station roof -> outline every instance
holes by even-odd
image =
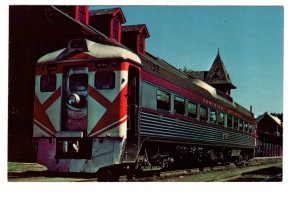
[[[277,125],[281,126],[282,124],[282,122],[279,118],[272,115],[267,112],[266,112],[262,115],[261,115],[257,118],[257,122],[260,122],[263,118],[268,117],[272,119]]]
[[[121,20],[121,23],[125,23],[126,21],[126,19],[123,13],[121,8],[110,8],[112,9],[107,9],[91,10],[89,11],[89,15],[92,16],[111,15],[114,16],[119,16]]]
[[[150,37],[149,33],[145,24],[138,24],[136,25],[128,25],[122,26],[122,32],[138,32],[143,31],[146,37],[146,38]]]
[[[220,55],[219,51],[219,49],[216,57],[210,69],[205,78],[205,82],[209,83],[207,84],[216,85],[223,84],[227,85],[232,89],[236,89],[236,88],[235,84],[234,86],[227,71]]]

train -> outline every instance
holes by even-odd
[[[71,39],[65,48],[46,54],[39,59],[35,66],[35,83],[33,136],[37,154],[37,162],[47,167],[50,172],[90,174],[97,176],[99,181],[117,181],[121,175],[126,175],[129,180],[147,173],[159,174],[161,171],[182,168],[211,166],[232,162],[237,164],[254,156],[255,144],[256,120],[251,112],[203,81],[191,79],[184,73],[160,59],[148,53],[144,55],[139,55],[124,47],[99,43],[86,39]]]

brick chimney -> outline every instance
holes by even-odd
[[[145,50],[146,44],[145,39],[150,37],[149,33],[145,24],[140,24],[136,25],[132,25],[122,26],[122,43],[129,48],[134,51],[142,55],[145,55]]]

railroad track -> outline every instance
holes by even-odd
[[[269,178],[267,178],[261,181],[262,182],[269,182],[276,181],[278,179],[282,180],[282,173],[281,173],[279,174],[278,174]]]
[[[277,159],[273,159],[268,159],[251,160],[250,162],[246,162],[239,166],[233,165],[233,164],[222,166],[216,166],[212,169],[207,167],[202,170],[200,170],[197,168],[171,171],[161,172],[159,176],[137,178],[131,181],[138,182],[164,181],[171,181],[180,182],[184,181],[215,182],[219,182],[234,181],[243,178],[243,174],[250,173],[254,171],[266,169],[274,167],[282,167],[282,162],[281,158]],[[121,176],[119,181],[124,182],[128,181],[125,176]],[[251,181],[250,174],[247,178],[247,181]],[[268,178],[270,182],[272,179],[267,175],[266,182]]]
[[[274,167],[280,167],[282,164],[282,158],[260,158],[258,159],[254,159],[246,163],[241,166],[236,166],[232,164],[223,166],[216,166],[212,169],[206,167],[201,172],[198,168],[190,169],[178,170],[161,172],[160,176],[137,178],[131,181],[127,180],[125,176],[121,176],[119,180],[121,182],[152,182],[163,181],[167,182],[169,181],[182,182],[186,181],[199,182],[211,182],[215,181],[219,182],[232,181],[237,181],[244,180],[246,174],[248,173],[247,180],[251,179],[249,173],[254,171],[266,169]],[[43,182],[94,182],[98,180],[94,177],[74,176],[63,176],[49,173],[43,170],[39,166],[39,171],[33,171],[29,169],[26,171],[21,172],[11,171],[8,172],[8,181],[15,182],[15,181],[26,182],[30,181]],[[273,174],[269,176],[265,176],[261,175],[260,179],[252,179],[255,181],[271,181],[278,180],[282,179],[282,170],[281,173]]]

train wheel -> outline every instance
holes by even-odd
[[[200,166],[199,167],[199,171],[203,172],[204,170],[204,166],[202,165]]]
[[[112,170],[113,169],[102,169],[104,170],[100,170],[100,172],[98,174],[97,181],[100,182],[118,182],[119,180],[120,175]]]
[[[127,174],[126,177],[127,180],[132,181],[134,180],[134,174]]]
[[[158,172],[155,172],[154,176],[156,177],[160,177],[160,175],[161,171],[156,171]]]
[[[243,162],[243,157],[244,156],[240,155],[237,157],[236,158],[234,161],[234,164],[237,166],[242,166],[243,164],[242,160]]]
[[[247,161],[249,160],[249,158],[248,154],[245,154],[243,157],[244,160]]]
[[[133,167],[133,169],[129,169],[126,173],[126,179],[130,181],[133,181],[135,178],[136,171]]]
[[[203,172],[204,170],[204,164],[202,160],[200,160],[199,159],[198,164],[199,171]]]

